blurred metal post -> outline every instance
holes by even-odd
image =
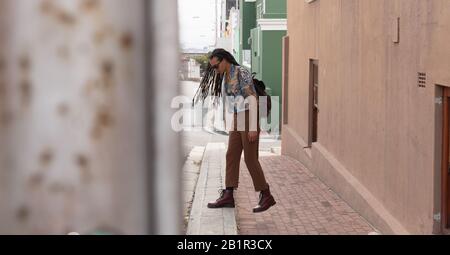
[[[71,232],[86,234],[98,233],[123,234],[177,234],[181,228],[180,165],[178,136],[170,129],[170,98],[176,94],[177,84],[178,51],[175,0],[146,1],[142,0],[1,0],[0,5],[0,234],[65,234]]]
[[[171,119],[176,110],[170,108],[171,103],[174,96],[180,95],[178,75],[180,57],[179,53],[177,0],[148,1],[149,34],[151,46],[147,56],[151,68],[149,73],[152,86],[147,91],[147,98],[151,98],[148,108],[151,115],[149,127],[152,135],[148,143],[153,145],[148,158],[152,160],[154,172],[151,179],[153,183],[151,211],[153,215],[152,228],[154,234],[181,234],[182,220],[182,202],[181,198],[182,186],[181,180],[182,170],[182,152],[180,136],[171,128]]]

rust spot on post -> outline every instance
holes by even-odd
[[[131,33],[124,33],[120,38],[120,44],[123,50],[129,50],[133,48],[134,41],[133,37]]]
[[[94,139],[100,139],[102,134],[102,131],[106,128],[111,127],[114,123],[114,119],[111,113],[105,108],[99,110],[96,114],[94,121],[94,125],[91,132],[91,137]]]
[[[69,107],[66,103],[62,103],[58,105],[57,110],[58,114],[63,117],[67,115],[69,111]]]
[[[41,186],[43,182],[44,178],[43,174],[40,173],[36,173],[32,175],[29,180],[29,184],[31,188],[35,188]]]
[[[29,71],[31,67],[31,63],[28,55],[22,55],[19,60],[19,66],[21,70],[21,71],[26,72],[28,72]]]
[[[87,183],[91,180],[90,166],[90,162],[88,158],[88,157],[83,154],[78,154],[76,157],[76,164],[78,165],[82,182]]]
[[[22,206],[17,209],[16,216],[19,221],[22,222],[26,221],[29,217],[31,212],[30,213],[30,209],[26,206]]]
[[[22,103],[24,106],[28,106],[30,104],[32,95],[32,86],[29,80],[28,79],[24,79],[20,84],[20,96],[21,94]]]
[[[59,10],[56,16],[57,18],[62,24],[70,26],[74,25],[76,23],[76,19],[75,16],[63,10]]]
[[[39,157],[40,163],[41,165],[46,167],[47,166],[52,162],[53,158],[53,152],[50,148],[46,148],[46,149],[42,151]]]
[[[98,0],[83,0],[81,4],[81,10],[86,12],[90,12],[99,8],[100,4]]]
[[[99,45],[103,43],[105,39],[109,38],[107,37],[112,37],[115,35],[114,28],[113,29],[112,25],[103,25],[103,26],[95,31],[94,36],[93,34],[94,42]]]
[[[53,1],[47,0],[45,0],[41,2],[40,9],[43,14],[45,14],[49,15],[54,12],[55,8]]]
[[[19,94],[21,98],[22,104],[22,105],[27,106],[29,105],[31,100],[32,94],[32,86],[29,77],[30,70],[32,65],[28,54],[23,54],[19,57],[18,64],[20,70],[21,80],[18,87],[19,89]]]
[[[113,65],[111,61],[105,61],[102,63],[102,67],[103,75],[107,77],[108,77],[112,76],[113,72]]]
[[[64,25],[71,26],[75,25],[77,21],[74,15],[61,8],[56,5],[55,5],[54,1],[46,0],[41,3],[40,8],[41,12],[46,15],[50,16],[56,19],[59,23]]]
[[[105,110],[102,110],[98,112],[97,117],[97,123],[102,126],[105,127],[110,127],[113,123],[113,118],[109,112]]]
[[[113,84],[114,71],[114,67],[113,62],[109,60],[104,60],[101,66],[103,81],[105,88],[111,88]]]
[[[81,168],[87,168],[89,164],[89,161],[86,156],[82,154],[78,154],[76,157],[76,161],[78,166]]]

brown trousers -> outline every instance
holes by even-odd
[[[248,137],[249,118],[248,111],[240,113],[234,115],[233,131],[229,132],[228,150],[226,156],[226,172],[225,181],[226,187],[230,187],[237,188],[239,181],[239,171],[242,151],[244,151],[244,159],[252,179],[255,190],[260,191],[267,189],[268,187],[262,168],[259,161],[259,135],[260,131],[258,122],[258,137],[256,141],[251,143]],[[245,124],[246,126],[245,131],[237,131],[237,118],[238,114],[246,114],[245,119]]]

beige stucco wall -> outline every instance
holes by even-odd
[[[290,42],[289,71],[289,95],[288,106],[289,122],[283,131],[283,153],[298,158],[311,166],[312,170],[326,176],[317,166],[323,166],[324,160],[336,162],[357,182],[333,184],[333,179],[329,179],[330,185],[353,185],[355,192],[365,193],[362,198],[375,201],[376,205],[369,203],[363,206],[361,202],[352,201],[369,220],[374,218],[372,214],[376,212],[389,222],[392,232],[428,233],[433,232],[433,215],[435,208],[435,163],[435,123],[435,84],[450,86],[450,0],[317,0],[310,4],[297,0],[288,0],[288,33]],[[319,113],[318,144],[313,146],[310,161],[301,147],[308,141],[309,59],[319,59]],[[393,43],[393,23],[400,16],[400,43]],[[417,72],[427,72],[427,88],[417,87]],[[364,206],[376,208],[371,212],[365,212]],[[352,194],[346,194],[348,199],[352,199]],[[389,227],[379,226],[386,231]]]

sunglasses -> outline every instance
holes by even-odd
[[[221,61],[216,64],[210,67],[213,69],[218,69],[219,65],[220,65]]]

